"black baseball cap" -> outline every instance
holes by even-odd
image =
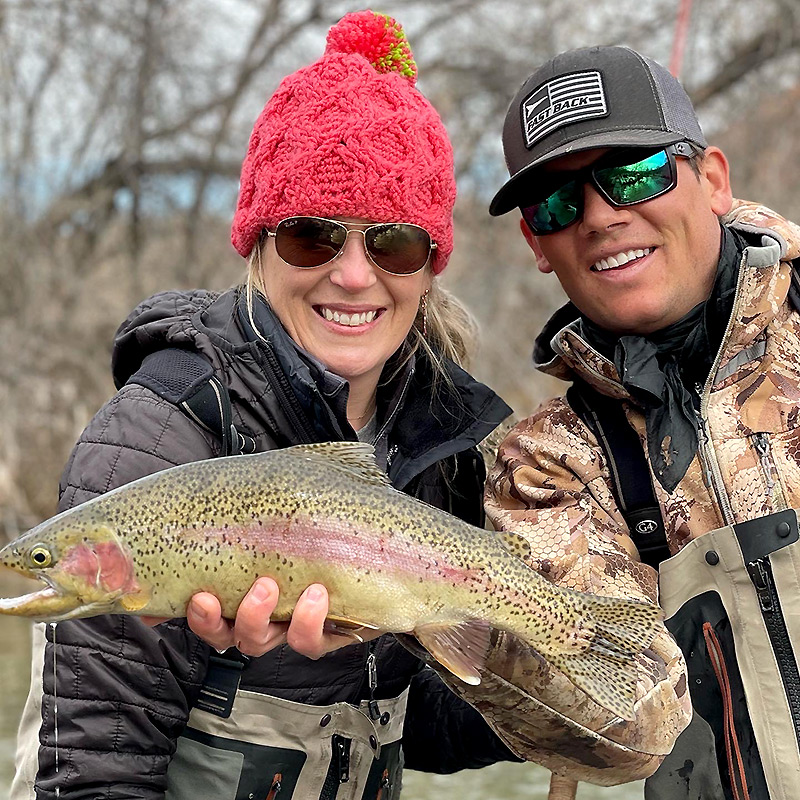
[[[499,216],[524,203],[537,167],[562,155],[594,148],[613,147],[661,147],[685,140],[705,150],[707,145],[689,97],[677,79],[663,66],[627,47],[599,46],[564,52],[538,68],[524,83],[511,103],[504,122],[503,146],[510,178],[491,201],[490,215]]]

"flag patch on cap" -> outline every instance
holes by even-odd
[[[608,112],[601,76],[598,71],[585,71],[562,76],[553,79],[537,87],[521,104],[523,131],[527,149],[530,149],[537,141],[560,127],[594,117],[605,116]]]

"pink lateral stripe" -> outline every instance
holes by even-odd
[[[401,536],[382,537],[370,530],[361,529],[343,522],[322,524],[306,518],[295,518],[288,524],[266,524],[251,528],[241,527],[222,529],[190,530],[181,535],[201,543],[217,541],[234,548],[241,543],[243,552],[253,548],[262,554],[275,553],[288,560],[327,561],[345,566],[370,569],[390,568],[394,571],[416,578],[437,579],[451,583],[469,577],[480,579],[481,573],[463,568],[446,562],[444,553],[420,543],[414,543]]]

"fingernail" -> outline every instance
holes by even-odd
[[[270,589],[261,583],[257,583],[253,588],[251,597],[252,596],[256,601],[261,602],[266,601],[270,595]]]
[[[203,606],[198,603],[192,603],[192,612],[194,616],[202,620],[207,619],[208,615],[207,610]]]
[[[313,602],[319,602],[323,597],[323,592],[321,588],[316,585],[312,585],[305,590],[305,598]]]

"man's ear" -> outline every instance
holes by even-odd
[[[700,165],[701,169],[701,177],[706,183],[712,210],[718,216],[722,216],[730,210],[732,203],[732,192],[730,181],[729,163],[723,152],[717,147],[711,146],[706,149]]]
[[[535,254],[538,270],[544,274],[552,273],[553,269],[543,252],[539,244],[539,239],[530,229],[524,219],[520,218],[520,227],[523,235],[526,241]]]

